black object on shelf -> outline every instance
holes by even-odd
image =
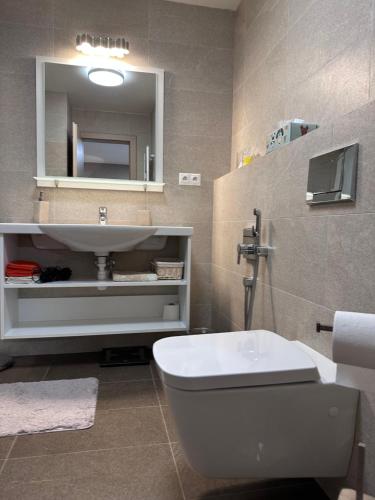
[[[48,267],[43,269],[39,277],[39,283],[45,283],[59,281],[68,281],[72,275],[72,271],[70,268],[52,267]]]
[[[324,325],[318,322],[316,325],[316,331],[318,332],[325,331],[329,332],[333,332],[333,328],[332,326]]]
[[[102,350],[100,362],[100,366],[105,367],[123,366],[140,365],[145,365],[149,363],[152,358],[152,353],[150,348],[146,346],[131,346],[133,347],[106,348]]]

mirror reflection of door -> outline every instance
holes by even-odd
[[[74,177],[83,176],[84,168],[84,151],[82,139],[81,140],[78,124],[72,121],[72,152],[71,150],[72,157],[71,161],[72,167],[72,176]],[[69,157],[68,159],[68,165],[70,164]]]
[[[96,134],[79,132],[78,125],[73,122],[73,161],[72,176],[77,177],[113,179],[132,180],[137,180],[137,138],[133,136],[109,134]]]

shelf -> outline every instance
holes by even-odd
[[[35,224],[0,224],[0,339],[9,340],[24,339],[24,340],[56,338],[77,338],[81,336],[105,336],[167,332],[177,335],[189,331],[190,303],[191,239],[192,228],[157,227],[156,235],[179,237],[177,257],[185,263],[184,280],[171,280],[116,282],[109,279],[98,281],[94,272],[85,274],[90,280],[79,274],[74,276],[71,280],[46,283],[29,283],[23,284],[5,283],[5,278],[2,271],[10,261],[20,259],[36,260],[37,251],[21,244],[17,234],[42,234],[42,226]],[[180,305],[179,317],[177,321],[163,321],[164,306],[175,302]],[[36,293],[25,293],[26,289]],[[38,294],[37,289],[44,290]]]
[[[45,338],[86,336],[141,333],[187,331],[187,324],[183,321],[165,321],[160,318],[124,319],[115,318],[116,320],[97,320],[92,321],[86,320],[53,321],[33,322],[27,322],[21,323],[5,332],[4,339]]]
[[[145,181],[136,181],[117,179],[109,179],[73,177],[45,176],[34,177],[38,187],[66,188],[75,189],[85,189],[108,190],[108,189],[121,191],[156,192],[163,192],[165,183],[161,182]]]
[[[63,281],[38,284],[40,283],[23,284],[5,283],[4,289],[36,289],[59,288],[98,288],[121,287],[136,287],[169,286],[187,286],[187,280],[162,280],[143,282],[115,282],[111,280],[100,281],[96,280],[71,280],[67,281]]]

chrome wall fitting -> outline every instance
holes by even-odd
[[[104,225],[106,225],[108,221],[108,216],[107,207],[99,207],[99,224]]]
[[[258,273],[259,261],[259,257],[267,257],[269,253],[270,247],[261,245],[261,211],[255,208],[253,212],[256,218],[256,224],[250,228],[245,228],[243,231],[243,243],[239,243],[237,246],[237,264],[240,264],[242,256],[253,265],[253,275],[250,277],[246,277],[243,279],[243,283],[245,290],[244,323],[245,330],[249,330],[251,327],[255,295],[255,291]]]

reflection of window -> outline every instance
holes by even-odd
[[[136,137],[132,136],[128,136],[105,134],[90,134],[82,132],[80,133],[76,124],[74,124],[76,129],[76,139],[73,143],[73,176],[93,178],[124,179],[136,179],[136,172],[137,168],[136,159]]]

